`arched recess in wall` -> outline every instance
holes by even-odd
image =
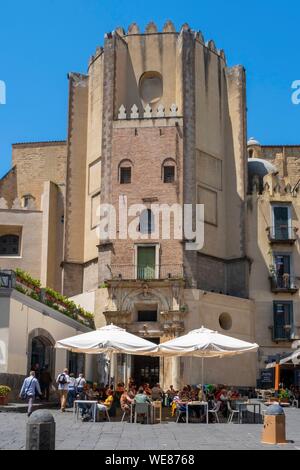
[[[119,163],[118,170],[118,180],[120,184],[129,184],[132,182],[133,172],[133,164],[131,160],[129,159],[124,159]]]
[[[39,364],[41,370],[45,365],[49,365],[49,371],[53,380],[54,380],[55,368],[55,341],[51,334],[48,331],[41,328],[36,328],[30,332],[28,336],[27,357],[27,370],[28,372],[37,364]]]
[[[162,164],[161,171],[161,177],[163,182],[166,183],[172,183],[176,181],[177,179],[177,168],[176,161],[172,158],[169,157],[164,160]]]
[[[163,95],[163,80],[162,76],[159,72],[155,71],[146,71],[141,77],[139,83],[139,87],[140,97],[145,105],[149,104],[151,105],[159,102]]]

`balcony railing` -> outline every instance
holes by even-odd
[[[112,279],[135,280],[152,280],[175,279],[183,279],[183,266],[181,265],[168,264],[168,265],[145,266],[141,265],[113,265],[110,267],[111,275]]]
[[[279,225],[268,227],[267,229],[269,241],[271,243],[292,244],[296,242],[297,238],[297,236],[298,228],[291,226],[293,225],[285,224],[281,224],[283,225]]]
[[[288,342],[292,341],[293,335],[293,325],[289,324],[285,324],[287,325],[280,325],[282,326],[277,325],[273,325],[270,327],[272,332],[272,340],[275,342],[283,342],[288,341]]]
[[[275,293],[283,292],[295,294],[299,289],[296,282],[296,278],[288,274],[284,274],[282,275],[275,275],[271,277],[270,276],[271,286],[271,291]]]

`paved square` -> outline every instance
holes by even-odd
[[[300,450],[300,409],[286,409],[287,439],[295,441],[286,445],[262,445],[260,441],[262,429],[262,425],[244,424],[240,425],[234,424],[176,424],[170,421],[162,424],[154,425],[131,424],[118,422],[84,423],[80,421],[74,421],[72,413],[68,412],[62,414],[58,411],[50,410],[56,422],[56,450],[78,450],[82,449],[91,450],[178,450],[216,450],[227,449],[246,450],[253,449],[257,450],[270,449],[283,450],[287,449]],[[0,450],[25,450],[25,445],[27,415],[18,413],[0,413]]]

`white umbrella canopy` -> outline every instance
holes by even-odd
[[[255,343],[250,343],[231,337],[219,333],[202,327],[201,329],[194,330],[187,334],[164,343],[160,344],[158,348],[159,354],[170,356],[190,356],[206,358],[211,357],[223,357],[232,356],[253,351],[257,351],[259,345]]]
[[[158,348],[156,344],[127,332],[126,330],[113,325],[109,325],[94,331],[58,341],[54,347],[61,349],[65,349],[77,353],[91,354],[114,353],[140,355],[150,355],[156,352]]]

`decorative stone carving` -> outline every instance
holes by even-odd
[[[21,205],[21,203],[19,199],[17,198],[16,198],[13,203],[12,208],[14,210],[18,210],[23,209]]]
[[[205,40],[203,35],[201,31],[197,31],[195,34],[195,36],[201,43],[205,44]]]
[[[116,33],[121,36],[121,37],[125,35],[125,29],[124,31],[123,27],[117,27],[115,30]]]
[[[149,104],[147,104],[144,111],[144,118],[151,118],[152,116],[152,110]]]
[[[7,210],[8,208],[8,204],[5,198],[1,197],[0,200],[0,209],[4,209]]]
[[[130,114],[131,119],[138,119],[139,117],[139,111],[138,107],[134,104],[131,109],[131,116]]]
[[[161,104],[160,104],[157,109],[156,117],[162,118],[165,117],[165,109],[163,105]]]
[[[158,32],[156,24],[152,21],[151,22],[150,21],[146,27],[146,33],[156,33]]]
[[[167,20],[163,28],[163,32],[176,32],[176,29],[172,21],[171,20]]]
[[[213,40],[209,40],[207,44],[206,45],[210,50],[216,52],[217,50],[215,44]]]
[[[176,104],[172,104],[170,108],[170,116],[173,117],[177,117],[177,112],[178,108]]]
[[[129,26],[128,31],[128,33],[129,35],[134,34],[139,34],[140,32],[139,28],[137,24],[138,23],[133,23]]]
[[[188,23],[184,23],[181,28],[181,31],[190,31],[190,27]]]
[[[122,120],[126,119],[127,115],[126,114],[126,109],[124,105],[122,104],[119,109],[118,119],[121,120]]]

